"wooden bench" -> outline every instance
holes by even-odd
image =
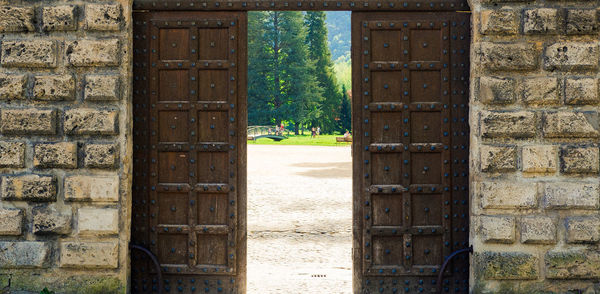
[[[352,142],[352,137],[336,137],[336,142]]]

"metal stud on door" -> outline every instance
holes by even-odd
[[[468,14],[449,13],[353,13],[353,98],[353,116],[356,141],[354,156],[361,164],[355,163],[354,194],[354,293],[429,293],[437,291],[437,276],[444,261],[453,251],[468,247],[468,122],[467,117],[468,89],[469,25]],[[442,291],[450,293],[468,293],[468,261],[461,255],[444,275]]]
[[[244,293],[245,286],[245,137],[237,134],[245,134],[245,46],[246,13],[157,12],[135,14],[134,76],[135,85],[134,104],[134,144],[135,156],[133,243],[149,249],[158,258],[163,278],[163,293]],[[142,255],[132,255],[132,291],[138,294],[159,291],[154,271]]]

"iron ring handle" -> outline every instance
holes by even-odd
[[[161,294],[163,289],[163,284],[162,273],[160,267],[160,265],[156,257],[152,252],[147,249],[143,247],[138,245],[130,244],[129,247],[131,249],[136,249],[141,251],[145,253],[145,254],[149,256],[155,266],[157,274],[158,284],[158,294]]]

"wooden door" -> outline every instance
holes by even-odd
[[[439,12],[431,13],[368,13],[352,13],[353,82],[354,176],[354,241],[353,248],[354,270],[354,293],[433,293],[437,287],[437,276],[446,257],[454,251],[468,247],[469,202],[468,193],[468,156],[469,132],[468,128],[469,48],[470,23],[468,14]],[[443,278],[443,293],[468,293],[469,262],[465,254],[450,264]]]
[[[134,154],[132,243],[147,248],[157,257],[163,276],[163,293],[245,293],[246,229],[246,137],[246,12],[142,12],[134,14]],[[157,293],[159,283],[153,265],[144,254],[132,252],[132,293]]]

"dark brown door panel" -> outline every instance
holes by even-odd
[[[246,243],[246,174],[245,132],[246,126],[246,12],[147,12],[134,14],[134,174],[132,243],[148,249],[158,257],[163,277],[163,293],[245,293]],[[132,293],[150,293],[158,291],[158,283],[155,269],[147,256],[132,251]]]
[[[365,13],[352,13],[353,75],[354,182],[354,239],[353,248],[354,268],[353,272],[354,293],[433,293],[437,287],[437,276],[446,257],[454,251],[468,247],[468,173],[468,141],[469,37],[470,31],[469,14],[457,13]],[[468,293],[469,266],[467,256],[463,255],[452,262],[444,274],[443,293]]]

